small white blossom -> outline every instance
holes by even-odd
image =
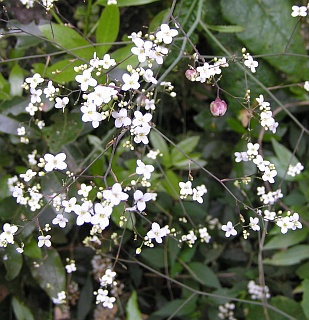
[[[122,193],[122,188],[120,184],[121,183],[116,183],[112,186],[111,190],[104,190],[103,193],[103,197],[107,200],[114,206],[119,204],[120,202],[128,199],[129,195],[123,192]]]
[[[255,218],[250,217],[250,221],[249,225],[252,230],[255,231],[260,231],[260,226],[257,224],[259,224],[259,220],[256,216]]]
[[[122,127],[123,126],[125,127],[131,125],[131,120],[127,115],[127,109],[123,108],[121,108],[119,112],[115,111],[112,112],[112,117],[115,118],[115,127],[118,128]]]
[[[67,164],[64,162],[66,158],[66,154],[64,153],[60,153],[54,156],[54,155],[48,153],[44,155],[45,165],[44,169],[48,172],[52,171],[55,169],[63,170],[67,168]]]
[[[156,34],[156,36],[159,41],[163,41],[165,44],[169,44],[172,42],[173,38],[173,37],[177,36],[178,32],[176,29],[170,29],[170,27],[166,24],[162,24],[160,27],[160,32],[159,30]]]
[[[143,175],[144,179],[148,179],[147,180],[151,178],[151,174],[154,170],[154,167],[151,165],[145,165],[142,161],[138,159],[137,161],[136,174],[141,175]]]
[[[52,221],[52,223],[56,225],[58,224],[60,228],[65,228],[66,225],[68,221],[69,220],[62,215],[64,214],[57,214],[57,215]]]
[[[152,226],[150,231],[148,231],[147,236],[150,239],[156,239],[154,240],[158,243],[162,243],[162,238],[166,236],[169,232],[169,229],[165,227],[161,228],[159,224],[155,222],[151,224],[153,225]]]
[[[63,109],[64,112],[64,109],[69,102],[69,98],[67,97],[62,98],[62,99],[58,97],[56,97],[55,102],[56,100],[55,108],[62,109]]]
[[[139,78],[139,74],[136,72],[135,71],[132,75],[128,74],[127,73],[123,74],[122,78],[124,82],[123,86],[122,84],[122,89],[123,91],[127,91],[130,89],[136,90],[140,87]]]
[[[25,79],[25,82],[29,84],[30,84],[30,88],[36,88],[38,84],[42,83],[44,80],[39,73],[35,73],[32,77],[29,77]]]
[[[292,7],[292,11],[291,15],[292,17],[296,17],[298,16],[303,17],[307,16],[307,7],[305,6],[300,6],[300,7],[295,5],[293,6]]]
[[[221,229],[224,231],[225,231],[225,235],[226,237],[235,236],[237,235],[237,231],[235,230],[233,225],[231,221],[228,221],[226,225],[222,225]]]
[[[38,237],[38,247],[40,248],[44,246],[49,247],[51,246],[51,242],[50,240],[51,236],[50,235],[44,236],[42,235]]]

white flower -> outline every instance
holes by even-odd
[[[178,32],[176,29],[170,29],[170,27],[166,24],[162,24],[160,27],[161,30],[156,33],[156,36],[159,41],[163,41],[165,44],[169,44],[172,42],[173,38],[173,37],[177,36]]]
[[[309,81],[305,81],[304,85],[304,89],[307,91],[309,91]]]
[[[25,109],[26,113],[27,112],[32,116],[34,116],[35,112],[38,111],[38,107],[35,105],[31,103],[29,103]]]
[[[136,90],[140,87],[139,80],[139,74],[136,72],[135,71],[132,75],[128,74],[127,73],[123,74],[122,78],[124,82],[123,86],[122,84],[122,90],[124,91],[128,91],[126,90],[132,89]]]
[[[294,226],[294,224],[291,220],[290,222],[290,217],[286,216],[288,217],[285,217],[278,219],[277,223],[276,221],[277,227],[278,225],[281,229],[281,232],[284,234],[286,234],[288,230],[288,229],[292,229]]]
[[[263,186],[259,187],[257,187],[257,194],[258,196],[261,195],[265,194],[265,187]]]
[[[84,105],[79,109],[83,112],[82,121],[85,122],[92,122],[92,126],[95,128],[97,128],[102,120],[102,116],[96,109],[96,105],[92,103],[88,105]]]
[[[162,243],[162,238],[166,236],[169,232],[168,228],[166,227],[161,228],[159,224],[155,222],[151,224],[153,225],[152,226],[150,231],[148,231],[147,236],[150,239],[156,239],[154,240],[158,243]]]
[[[40,103],[41,101],[42,90],[41,89],[35,90],[34,88],[30,88],[31,98],[30,96],[31,103],[35,104],[36,103]]]
[[[51,154],[48,153],[44,155],[45,165],[44,169],[48,172],[52,171],[55,169],[57,169],[62,170],[67,168],[67,164],[64,162],[66,158],[66,157],[65,153],[60,153],[54,156]]]
[[[155,110],[155,108],[154,99],[148,100],[150,99],[145,99],[145,109],[148,110]]]
[[[259,170],[263,172],[264,170],[265,172],[265,168],[269,166],[270,162],[266,160],[263,159],[261,155],[257,155],[255,159],[253,159],[253,161],[257,166]]]
[[[71,260],[70,263],[65,266],[65,268],[67,272],[67,273],[71,273],[77,270],[75,263],[75,261],[73,260]]]
[[[265,169],[264,173],[262,177],[263,181],[269,181],[269,183],[273,183],[275,182],[274,177],[277,176],[277,171],[273,169],[272,171],[269,167],[265,167]]]
[[[27,173],[21,174],[20,173],[20,178],[23,178],[25,182],[29,182],[35,175],[36,177],[37,172],[35,172],[30,169],[29,169],[25,172]]]
[[[119,183],[115,183],[112,188],[111,190],[104,190],[103,193],[103,197],[110,202],[113,206],[117,205],[122,201],[127,200],[129,196],[126,193],[122,192],[122,188],[120,184]]]
[[[44,90],[45,91],[43,91],[47,99],[48,98],[53,98],[54,95],[56,91],[56,89],[53,85],[51,80],[50,82],[49,80],[48,85]]]
[[[302,224],[299,221],[299,214],[295,212],[294,214],[289,217],[290,222],[292,222],[293,226],[291,228],[292,230],[296,230],[296,228],[302,229],[300,228],[302,228]]]
[[[125,127],[130,125],[131,124],[131,120],[127,115],[127,109],[123,108],[121,108],[119,112],[113,111],[112,113],[112,117],[115,118],[115,127],[118,128],[122,127],[123,126]]]
[[[149,113],[144,114],[144,115],[139,111],[135,111],[134,114],[134,118],[132,122],[133,126],[139,126],[148,127],[150,126],[149,123],[151,121],[152,117],[153,116]]]
[[[226,225],[222,225],[221,229],[224,231],[225,231],[225,235],[226,237],[235,236],[237,235],[237,231],[235,230],[231,221],[228,221]]]
[[[142,142],[144,144],[148,144],[149,142],[147,135],[149,134],[151,128],[149,127],[144,126],[142,127],[138,127],[134,128],[133,134],[135,135],[134,140],[137,144],[138,143]]]
[[[58,224],[60,228],[65,228],[66,224],[68,221],[69,220],[62,215],[64,214],[57,214],[57,215],[52,221],[52,223],[56,225],[57,224]]]
[[[115,84],[110,82],[109,86],[107,86],[99,85],[95,87],[93,92],[89,93],[87,97],[87,101],[88,105],[92,104],[92,103],[96,105],[96,106],[100,106],[104,103],[107,104],[110,100],[111,102],[112,97],[118,93],[118,92],[115,88]]]
[[[138,59],[140,63],[145,62],[146,58],[149,57],[150,51],[153,45],[154,44],[150,41],[145,41],[140,38],[136,38],[133,42],[135,43],[136,47],[131,48],[131,52],[136,55],[138,56]]]
[[[273,212],[272,210],[272,212],[268,210],[264,210],[264,220],[266,220],[267,222],[267,220],[271,221],[275,220],[276,216],[276,212]]]
[[[116,64],[116,62],[113,58],[112,60],[109,54],[105,54],[102,61],[101,62],[102,67],[103,65],[103,69],[108,69],[112,66],[115,66]],[[117,2],[118,1],[114,0],[115,4],[117,4]]]
[[[200,239],[201,237],[201,242],[204,242],[209,243],[211,239],[211,236],[210,236],[206,227],[202,228],[201,228],[197,231],[199,231]]]
[[[260,230],[260,226],[257,224],[259,224],[259,220],[256,216],[255,218],[250,217],[250,221],[249,225],[253,231],[258,231]]]
[[[92,203],[88,202],[85,202],[81,205],[78,204],[74,205],[73,210],[78,217],[77,216],[76,224],[79,226],[83,225],[84,223],[88,223],[91,221],[91,217],[92,217],[90,212],[92,212]]]
[[[49,235],[45,236],[39,236],[38,239],[39,240],[38,243],[38,247],[41,248],[43,246],[49,247],[51,246],[51,242],[50,240],[51,236]]]
[[[245,56],[247,57],[245,61],[244,60],[244,65],[251,69],[251,72],[254,73],[256,72],[256,68],[258,67],[258,62],[253,60],[252,56],[250,55]]]
[[[247,152],[235,152],[234,154],[236,158],[235,157],[235,162],[248,161],[249,159],[248,160],[248,156]]]
[[[9,223],[5,223],[3,226],[3,232],[0,236],[1,241],[5,240],[8,243],[13,244],[14,242],[14,234],[17,232],[18,228],[16,225],[10,225]]]
[[[76,198],[74,197],[72,197],[69,201],[65,200],[62,201],[62,206],[63,204],[64,210],[65,212],[70,213],[73,209],[76,204]]]
[[[143,175],[144,179],[150,179],[151,175],[151,174],[154,170],[154,167],[151,165],[145,165],[142,161],[138,159],[137,161],[136,174],[141,175]]]
[[[55,102],[56,100],[55,108],[63,109],[64,112],[64,109],[69,102],[69,98],[67,97],[62,98],[62,99],[58,97],[56,97]]]
[[[292,7],[292,11],[291,15],[292,17],[296,17],[298,16],[303,17],[307,16],[307,7],[305,6],[300,6],[300,7],[295,5],[293,6]]]
[[[30,84],[30,88],[36,88],[38,84],[42,83],[44,80],[39,73],[35,73],[32,77],[29,77],[25,79],[25,82]]]
[[[260,95],[259,98],[256,98],[256,101],[259,103],[261,111],[262,110],[268,110],[270,105],[270,103],[265,101],[264,100],[264,96],[262,95]]]
[[[199,67],[198,67],[195,69],[199,72],[199,76],[196,79],[196,81],[201,81],[199,82],[203,83],[212,76],[214,75],[213,70],[208,63],[205,62],[203,66]]]
[[[145,70],[142,74],[144,80],[149,83],[157,84],[157,80],[153,77],[153,71],[150,69],[146,69],[148,70]]]
[[[87,197],[89,193],[92,189],[92,186],[87,186],[86,184],[82,183],[80,187],[80,190],[77,191],[78,194],[84,196],[82,197]]]
[[[193,194],[192,186],[192,182],[190,181],[186,181],[188,182],[179,182],[180,191],[180,195],[186,197]]]
[[[247,146],[247,154],[249,157],[250,159],[250,156],[257,156],[258,154],[259,147],[260,147],[258,143],[252,144],[253,143],[248,143]]]
[[[115,272],[110,269],[106,269],[105,273],[100,279],[100,285],[104,287],[105,286],[109,284],[112,284],[116,275],[116,272]]]
[[[134,198],[135,204],[137,208],[140,212],[144,211],[146,207],[146,202],[152,200],[153,198],[153,194],[149,193],[147,193],[143,194],[142,191],[138,190],[137,189],[134,193]]]
[[[207,189],[206,189],[205,185],[201,185],[201,186],[196,187],[198,188],[193,188],[193,195],[192,199],[195,201],[200,202],[198,203],[203,203],[203,199],[202,196],[207,193]]]
[[[109,224],[109,219],[112,213],[112,208],[109,206],[104,206],[100,203],[96,203],[94,207],[94,213],[95,213],[91,218],[91,223],[95,225],[98,224],[103,231]]]
[[[80,83],[80,86],[82,91],[86,91],[87,90],[89,86],[95,87],[97,85],[97,81],[92,77],[91,73],[91,69],[88,69],[84,70],[82,75],[77,75],[75,78],[76,81]]]

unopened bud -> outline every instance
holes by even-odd
[[[197,70],[193,69],[188,69],[187,71],[186,69],[185,75],[188,80],[192,81],[196,81],[196,79],[198,75],[198,74]]]
[[[210,106],[210,110],[213,115],[217,117],[223,116],[226,113],[227,109],[227,105],[225,101],[220,99],[221,98],[216,98],[215,101],[211,102]]]

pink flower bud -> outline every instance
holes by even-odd
[[[226,113],[227,109],[227,105],[225,101],[220,99],[221,98],[216,98],[215,101],[211,102],[210,106],[210,110],[213,115],[217,117],[223,116]]]
[[[192,68],[191,68],[187,70],[186,69],[185,75],[188,80],[192,81],[196,81],[196,79],[198,75],[198,74],[197,70],[196,70]]]

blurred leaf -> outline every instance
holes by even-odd
[[[303,310],[308,320],[309,316],[309,279],[305,279],[302,283],[303,289],[304,290],[301,305]]]
[[[191,153],[196,147],[199,141],[200,137],[198,136],[191,136],[193,137],[189,137],[176,144],[176,147],[173,147],[171,153],[171,161],[173,164],[178,161],[183,159],[185,156],[180,152],[182,151],[187,154]],[[181,151],[178,150],[180,149]]]
[[[40,30],[46,38],[60,50],[66,50],[68,54],[72,55],[74,57],[78,57],[85,60],[89,61],[93,56],[94,50],[90,43],[85,39],[76,31],[68,25],[60,25],[54,23],[48,24],[40,26]]]
[[[162,186],[163,186],[165,191],[171,196],[176,199],[180,198],[179,197],[179,190],[180,190],[179,186],[180,178],[175,172],[171,170],[167,170],[165,173],[165,177],[161,182]]]
[[[12,68],[10,72],[9,78],[10,88],[10,92],[11,96],[21,96],[23,91],[22,85],[24,82],[24,75],[23,71],[20,66],[16,63]]]
[[[117,6],[119,7],[136,6],[143,5],[151,3],[158,1],[159,0],[118,0],[117,2]],[[95,3],[97,4],[105,6],[107,6],[107,4],[108,0],[99,0]]]
[[[198,262],[193,262],[188,264],[189,270],[188,270],[195,280],[196,280],[200,283],[209,287],[216,288],[218,289],[222,287],[221,286],[219,281],[216,275],[209,267],[202,263]]]
[[[93,298],[93,287],[91,278],[89,274],[84,285],[81,291],[80,292],[80,296],[78,300],[77,311],[77,320],[84,320],[90,311],[91,309]]]
[[[32,259],[28,258],[27,263],[30,269],[32,275],[42,289],[47,293],[50,298],[56,298],[58,293],[65,290],[66,282],[66,277],[64,267],[58,253],[55,249],[51,248],[43,248],[45,255],[43,259]]]
[[[20,122],[15,120],[15,119],[0,114],[0,132],[6,133],[9,134],[17,135],[17,128],[21,127],[20,126]]]
[[[16,297],[13,297],[12,300],[12,304],[14,313],[17,319],[18,320],[34,320],[34,318],[30,310],[24,303],[19,301]]]
[[[307,56],[303,40],[301,35],[299,25],[294,33],[295,24],[295,18],[291,17],[291,2],[287,0],[221,0],[221,6],[224,17],[231,23],[245,27],[245,31],[240,33],[235,34],[245,45],[248,50],[251,54],[264,54],[263,59],[267,60],[270,64],[292,76],[296,79],[309,78],[308,70],[305,66],[307,62]],[[304,60],[299,56],[280,55],[284,52],[304,55]],[[277,52],[279,55],[272,55]]]
[[[219,32],[224,33],[230,33],[243,32],[245,30],[244,27],[237,25],[207,25],[208,29]]]
[[[15,243],[13,244],[8,244],[8,245],[5,249],[6,259],[3,259],[3,262],[6,269],[6,274],[5,278],[9,281],[12,280],[17,277],[21,270],[23,263],[23,259],[22,254],[18,253],[15,248],[19,247]]]
[[[296,274],[302,279],[307,279],[305,278],[309,279],[309,262],[308,262],[301,264],[301,266],[296,270]]]
[[[101,15],[96,31],[96,39],[97,45],[96,49],[97,53],[97,57],[101,58],[108,51],[112,44],[104,44],[106,43],[110,43],[114,42],[117,38],[119,30],[120,19],[119,10],[117,5],[107,5]]]
[[[151,129],[149,137],[152,147],[155,150],[159,150],[162,155],[161,160],[163,165],[168,168],[171,164],[169,149],[167,144],[163,137],[157,132]]]
[[[47,136],[48,144],[51,153],[56,153],[60,151],[63,145],[75,141],[78,137],[82,131],[84,124],[81,119],[81,115],[78,113],[71,113],[59,111],[59,112],[53,115],[52,118],[54,124],[48,127],[42,129],[43,133]]]
[[[263,249],[264,250],[280,249],[287,248],[294,245],[299,243],[306,239],[308,234],[308,230],[306,229],[302,229],[300,230],[296,230],[292,232],[290,232],[286,234],[279,234],[275,236],[269,241],[266,244]]]
[[[170,10],[168,9],[164,10],[163,10],[156,15],[152,20],[149,25],[148,31],[151,32],[156,32],[159,27],[163,22],[163,21],[167,21],[165,20],[169,18],[168,17]]]
[[[155,317],[161,317],[160,319],[169,317],[170,315],[179,316],[177,317],[189,315],[193,313],[196,307],[196,305],[195,301],[190,300],[188,301],[184,299],[175,299],[172,301],[168,302],[162,307],[151,315],[154,319],[158,319]]]
[[[38,247],[37,242],[33,239],[31,239],[30,242],[26,243],[24,249],[24,255],[25,255],[31,258],[38,259],[42,259],[42,252],[40,248]]]
[[[123,223],[123,224],[122,228],[131,230],[135,227],[136,221],[135,212],[125,211],[124,205],[123,203],[113,207],[112,219],[119,228],[121,220],[120,219],[121,217],[125,217],[127,221]]]
[[[1,72],[0,74],[0,100],[10,100],[11,98],[10,91],[10,87],[9,83],[4,77]]]
[[[142,320],[141,312],[140,311],[138,305],[137,295],[135,290],[134,290],[131,295],[127,303],[126,310],[126,315],[127,315],[126,319],[129,320]]]
[[[309,258],[309,246],[307,245],[298,245],[285,250],[280,252],[273,255],[271,259],[267,258],[268,259],[264,259],[264,263],[267,264],[277,266],[287,266],[294,265],[301,262],[303,260]]]
[[[143,248],[141,253],[140,255],[142,259],[150,265],[157,269],[163,268],[165,266],[164,259],[164,249],[161,247],[156,247],[152,248]]]

